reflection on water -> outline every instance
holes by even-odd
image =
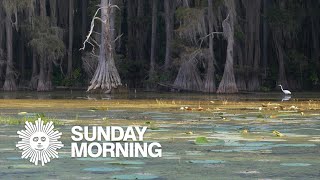
[[[282,99],[282,101],[287,101],[291,99],[291,95],[285,95]]]
[[[291,95],[287,95],[283,96],[282,93],[277,92],[261,93],[251,93],[229,94],[219,94],[197,93],[165,93],[143,92],[134,92],[111,94],[96,94],[88,93],[84,91],[64,91],[42,92],[37,92],[22,91],[13,93],[9,92],[0,92],[0,99],[76,99],[99,100],[122,99],[167,99],[196,100],[213,100],[244,101],[264,101],[262,100],[270,101],[287,101],[291,99]],[[294,98],[298,100],[307,100],[311,99],[315,100],[320,99],[320,93],[314,92],[303,92],[299,93],[295,93]]]

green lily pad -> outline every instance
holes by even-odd
[[[205,137],[198,137],[195,139],[195,143],[198,144],[204,144],[209,142],[207,138]]]

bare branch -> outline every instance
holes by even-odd
[[[93,46],[93,51],[94,49],[94,45],[90,42],[90,38],[92,34],[94,31],[93,32],[94,26],[95,19],[96,20],[98,20],[102,22],[103,23],[107,23],[101,19],[102,18],[97,17],[98,12],[102,9],[107,8],[115,8],[120,9],[117,5],[113,5],[109,4],[108,6],[100,7],[97,9],[94,15],[90,24],[90,30],[87,36],[86,37],[85,41],[83,42],[83,46],[78,50],[84,50],[86,46],[86,43],[88,43]]]
[[[123,34],[122,34],[118,36],[117,37],[114,41],[115,42],[122,37]]]
[[[96,40],[94,38],[90,37],[90,38],[93,42],[94,43],[99,47],[100,47],[100,46]]]

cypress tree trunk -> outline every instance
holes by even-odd
[[[278,84],[280,84],[284,87],[288,88],[288,83],[285,70],[284,59],[284,51],[281,45],[282,43],[281,44],[282,39],[282,35],[279,34],[282,32],[274,31],[273,34],[273,39],[275,47],[277,57],[278,61]]]
[[[51,0],[49,1],[50,5],[50,21],[52,26],[56,26],[57,24],[57,20],[56,13],[57,15],[56,9],[57,3],[56,1],[58,0]]]
[[[155,51],[157,35],[157,22],[158,16],[157,18],[158,4],[158,0],[153,0],[152,5],[152,27],[151,44],[151,49],[150,62],[149,79],[152,78],[153,78],[155,71]]]
[[[312,27],[311,32],[312,30],[313,47],[313,51],[312,58],[314,59],[318,59],[320,55],[319,48],[320,50],[319,39],[319,24],[317,23],[317,19],[314,17],[311,18]]]
[[[4,49],[3,44],[3,33],[0,33],[0,87],[2,87],[2,81],[4,73],[3,69],[5,65]],[[1,2],[0,5],[0,19],[3,19],[4,17],[3,8],[1,6]],[[4,28],[4,23],[2,22],[0,22],[0,32],[4,32],[5,31]]]
[[[134,32],[135,34],[134,27],[134,18],[135,16],[134,11],[135,7],[134,5],[134,1],[129,1],[131,0],[127,1],[127,16],[128,28],[127,40],[128,38],[127,45],[127,56],[128,60],[134,60],[135,58],[135,51],[134,53],[135,46],[134,41],[135,43],[134,36]]]
[[[227,48],[226,62],[225,64],[224,73],[221,81],[218,88],[217,93],[234,93],[238,92],[238,90],[235,81],[233,63],[233,56],[234,36],[234,23],[235,13],[234,4],[234,0],[225,0],[229,11],[228,17],[224,20],[222,24],[223,28],[223,34],[225,38],[226,38],[228,43]]]
[[[172,59],[171,58],[171,47],[173,36],[173,26],[174,6],[174,2],[171,0],[164,0],[165,18],[166,37],[166,45],[165,60],[165,64],[164,66],[165,70],[168,70],[171,64]]]
[[[32,90],[36,90],[38,85],[38,71],[37,56],[34,50],[32,53],[32,72],[30,81],[29,86],[30,89]],[[34,8],[30,7],[29,6],[28,13],[28,21],[31,25],[32,21],[32,17],[34,16],[35,12]]]
[[[238,68],[238,72],[236,72],[236,82],[238,90],[242,90],[243,91],[247,90],[246,79],[246,69],[244,60],[243,55],[243,49],[244,45],[243,44],[240,40],[236,40],[235,42],[235,46],[234,46],[237,62]]]
[[[248,75],[247,90],[252,91],[259,90],[260,88],[259,75],[260,53],[260,12],[261,0],[257,0],[253,1],[249,0],[243,0],[243,4],[246,10],[246,35],[245,45],[246,49],[245,54],[246,60],[249,66],[254,68],[248,73]]]
[[[45,55],[40,55],[39,58],[40,63],[39,61],[40,67],[39,65],[40,70],[38,82],[37,91],[48,91],[49,89],[47,85],[46,84],[47,77],[46,76],[47,71],[46,67],[47,63],[47,58],[45,58]],[[45,18],[46,14],[47,14],[46,9],[46,1],[39,1],[40,3],[40,17]]]
[[[32,90],[36,90],[38,85],[38,70],[37,61],[37,57],[35,53],[36,52],[32,52],[32,73],[30,82],[29,86]]]
[[[81,29],[82,42],[84,41],[86,37],[87,27],[87,4],[88,4],[87,0],[83,0],[80,2],[82,2],[81,6],[82,12],[82,17],[81,15],[82,19],[81,23],[82,27],[81,25],[82,31]]]
[[[52,81],[53,65],[52,59],[51,61],[49,58],[48,63],[48,68],[46,80],[46,85],[48,89],[48,90],[52,90],[53,88]],[[50,0],[50,13],[51,17],[50,15],[51,26],[57,26],[56,9],[56,0]]]
[[[3,90],[6,91],[13,91],[17,90],[17,88],[15,80],[15,75],[13,61],[13,52],[12,48],[13,42],[12,25],[11,18],[11,14],[7,13],[6,14],[5,22],[6,26],[6,38],[7,56],[7,61],[5,81],[3,86]]]
[[[72,74],[72,57],[73,41],[73,18],[74,4],[73,0],[69,0],[69,39],[68,56],[68,66],[67,75],[70,77]]]
[[[38,82],[37,91],[48,91],[49,89],[47,85],[46,84],[46,59],[44,57],[40,56],[39,58],[40,64],[39,62],[40,66],[39,78]]]
[[[104,93],[111,93],[112,88],[116,88],[121,85],[121,80],[120,78],[114,62],[114,37],[112,37],[113,34],[111,28],[111,23],[110,17],[114,17],[114,15],[111,15],[112,11],[110,5],[109,7],[109,2],[112,3],[112,1],[106,0],[101,0],[101,7],[103,7],[101,10],[101,19],[106,23],[102,23],[101,30],[101,42],[99,56],[99,62],[97,68],[93,77],[91,81],[87,91],[94,89],[100,88],[106,92]]]
[[[25,46],[25,41],[23,37],[19,40],[19,46],[18,44],[19,51],[19,55],[20,67],[21,77],[20,84],[24,86],[26,84],[24,84],[25,82],[23,81],[27,80],[25,78],[26,73],[25,75],[25,48],[24,44]]]
[[[216,91],[215,78],[215,72],[214,65],[215,57],[214,59],[213,41],[213,37],[211,36],[209,36],[209,54],[207,71],[204,88],[204,91],[207,92],[211,93]],[[208,0],[208,17],[209,33],[213,32],[213,17],[214,19],[213,12],[213,4],[212,0]]]
[[[144,53],[144,34],[147,34],[145,33],[140,33],[145,29],[144,24],[145,23],[141,20],[144,18],[144,0],[138,0],[137,18],[139,19],[137,23],[136,30],[136,41],[137,43],[136,50],[138,53],[137,52],[137,57],[140,61],[145,60]]]
[[[268,40],[269,32],[267,18],[265,17],[263,17],[263,47],[262,57],[263,71],[263,78],[266,78],[267,76],[267,72],[268,54]],[[268,1],[270,0],[263,0],[263,14],[265,14],[266,16],[268,9]]]
[[[52,90],[53,89],[52,82],[53,65],[52,61],[50,60],[49,59],[48,66],[47,76],[46,79],[47,77],[46,81],[46,85],[48,90]]]

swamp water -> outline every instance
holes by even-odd
[[[161,94],[143,93],[120,95],[95,95],[78,92],[53,92],[51,93],[22,93],[12,94],[0,93],[0,179],[319,179],[320,175],[320,98],[320,94],[315,93],[301,94],[297,93],[288,98],[278,93],[233,95],[179,94]],[[74,125],[129,126],[149,126],[144,138],[148,142],[156,141],[162,144],[163,158],[71,158],[70,152],[71,136],[71,129]],[[59,158],[53,160],[44,166],[36,166],[27,160],[20,158],[21,152],[14,145],[20,140],[16,132],[24,128],[24,119],[35,119],[39,116],[54,120],[56,129],[63,133],[60,139],[65,146],[59,150]]]

